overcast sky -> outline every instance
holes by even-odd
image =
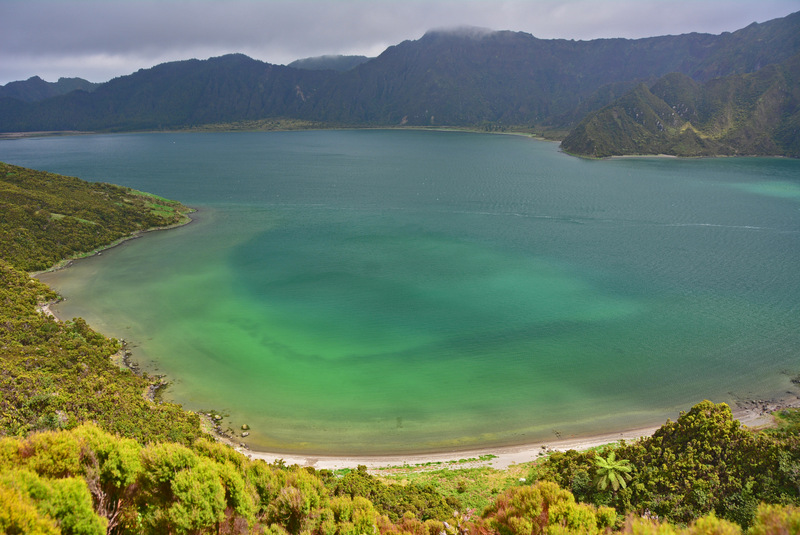
[[[270,63],[285,64],[299,58],[328,54],[378,55],[389,46],[410,39],[418,39],[429,29],[468,26],[528,32],[540,38],[590,39],[608,37],[640,38],[649,36],[695,32],[719,34],[800,11],[799,0],[365,0],[0,0],[0,84],[37,75],[48,81],[77,76],[98,83],[167,61],[195,58],[203,59],[237,51]]]

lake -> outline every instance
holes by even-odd
[[[45,278],[68,299],[54,308],[63,317],[81,316],[102,333],[127,340],[140,366],[173,380],[166,396],[192,410],[213,409],[226,413],[225,423],[236,429],[249,424],[248,446],[267,451],[325,454],[377,454],[423,452],[525,443],[661,423],[702,400],[726,401],[777,396],[791,389],[800,365],[800,161],[774,158],[708,159],[637,158],[591,161],[560,154],[557,144],[522,137],[451,132],[358,130],[250,133],[163,133],[73,136],[0,141],[0,161],[127,186],[175,199],[198,209],[195,222],[179,229],[152,233]]]

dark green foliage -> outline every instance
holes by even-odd
[[[797,489],[792,487],[780,470],[781,451],[790,455],[797,454],[783,448],[783,444],[762,433],[754,433],[745,429],[733,418],[729,407],[724,404],[716,405],[707,401],[697,405],[674,422],[668,422],[651,437],[619,449],[617,455],[631,460],[636,469],[635,484],[630,485],[632,503],[640,511],[648,510],[671,521],[687,523],[693,519],[711,512],[746,527],[750,523],[759,503],[798,503]]]
[[[570,490],[578,501],[593,503],[604,503],[599,497],[594,481],[597,475],[595,461],[598,454],[592,450],[580,452],[573,450],[562,452],[553,452],[545,461],[534,468],[528,478],[532,480],[542,479],[556,482],[562,488]]]
[[[397,522],[408,513],[423,520],[433,519],[448,520],[453,517],[453,512],[461,509],[461,505],[455,497],[442,497],[435,488],[429,485],[412,484],[403,486],[397,484],[385,485],[372,476],[368,474],[365,466],[359,466],[358,470],[350,471],[332,487],[332,493],[337,496],[362,497],[369,499],[380,513],[387,515],[392,522]]]
[[[603,109],[588,115],[562,142],[563,150],[575,154],[596,157],[637,154],[665,154],[681,156],[740,155],[781,155],[800,158],[800,57],[796,56],[779,65],[770,65],[754,73],[733,75],[712,80],[701,86],[682,74],[674,73],[663,77],[650,88],[641,85]]]
[[[615,450],[616,458],[628,460],[633,468],[632,478],[626,487],[614,493],[589,486],[586,482],[597,477],[597,454],[593,452],[569,452],[553,454],[537,471],[539,477],[550,479],[575,492],[576,498],[598,504],[611,504],[620,512],[648,513],[673,522],[685,524],[710,513],[746,527],[750,525],[760,502],[800,504],[800,450],[796,429],[777,433],[755,433],[744,428],[733,418],[729,406],[706,401],[697,405],[674,422],[668,422],[652,436],[630,444],[624,444]]]
[[[104,246],[138,231],[177,224],[185,220],[187,209],[178,203],[140,193],[130,189],[103,183],[88,183],[79,179],[13,166],[0,162],[0,236],[0,258],[20,269],[30,271],[46,269],[61,260]]]

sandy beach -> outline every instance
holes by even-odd
[[[661,426],[654,426],[598,435],[534,443],[525,445],[413,455],[369,456],[319,456],[283,454],[252,451],[235,444],[224,437],[220,437],[246,456],[271,462],[282,460],[288,465],[297,465],[319,469],[334,469],[354,468],[362,464],[369,469],[375,469],[398,466],[412,466],[436,463],[436,468],[464,468],[489,467],[501,470],[506,469],[516,464],[531,462],[553,451],[584,450],[624,440],[631,441],[652,435]],[[789,407],[800,407],[800,396],[788,393],[784,398],[776,400],[753,400],[745,402],[733,409],[733,416],[747,427],[758,429],[774,425],[772,413]]]
[[[235,446],[237,450],[251,458],[272,462],[281,459],[288,465],[294,464],[321,469],[355,468],[359,465],[364,465],[369,469],[397,466],[412,466],[433,463],[453,463],[453,468],[490,467],[503,470],[513,465],[533,461],[549,452],[573,449],[582,450],[623,440],[634,440],[641,437],[650,435],[659,428],[652,427],[575,439],[567,439],[523,445],[436,453],[400,455],[351,457],[337,456],[308,456],[267,453],[254,451]]]

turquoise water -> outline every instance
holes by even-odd
[[[559,154],[557,145],[520,137],[417,131],[330,131],[322,132],[111,135],[0,141],[0,161],[125,185],[183,201],[199,209],[194,224],[133,241],[45,278],[68,298],[56,308],[63,317],[82,316],[102,332],[128,340],[140,365],[175,380],[168,395],[192,409],[213,408],[227,412],[229,426],[251,425],[250,447],[288,452],[365,454],[415,452],[517,443],[659,423],[705,398],[724,401],[781,394],[800,371],[800,161],[780,159],[627,159],[588,162]]]

